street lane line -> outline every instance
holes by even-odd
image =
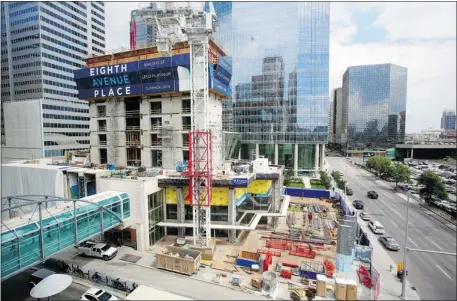
[[[440,270],[451,280],[453,279],[441,268],[438,264],[437,265],[436,263],[436,267]]]
[[[431,239],[429,240],[437,247],[441,250],[443,250],[436,242]]]
[[[396,227],[398,227],[396,223],[394,223],[391,219],[391,223]]]
[[[408,237],[408,238],[412,244],[413,243],[417,248],[418,246],[412,239]]]

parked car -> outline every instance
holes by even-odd
[[[376,191],[368,191],[367,194],[368,198],[373,199],[378,199],[378,195]]]
[[[364,209],[364,205],[362,201],[360,200],[355,200],[353,203],[354,208],[357,209],[363,210]]]
[[[101,258],[106,261],[111,259],[115,257],[117,254],[118,250],[115,248],[110,246],[110,245],[103,243],[99,243],[91,241],[87,241],[80,244],[77,249],[78,249],[77,254],[83,256],[87,256]]]
[[[56,273],[52,271],[47,269],[39,269],[30,275],[29,285],[31,289],[44,279],[51,275],[55,274]]]
[[[393,251],[399,251],[400,249],[400,247],[393,237],[386,236],[382,236],[377,240],[387,249]]]
[[[373,233],[382,235],[385,234],[385,230],[383,226],[379,222],[375,221],[370,221],[368,224],[369,228],[373,231]]]
[[[371,220],[371,216],[365,211],[361,212],[360,215],[361,219],[365,221],[369,221]]]
[[[346,186],[346,195],[351,196],[353,195],[353,191],[350,187]]]
[[[102,289],[94,287],[92,287],[86,291],[82,296],[80,300],[95,301],[104,301],[119,300],[118,298],[114,296]]]

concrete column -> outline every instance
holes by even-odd
[[[177,222],[180,223],[184,223],[185,221],[185,208],[183,192],[183,188],[181,187],[180,186],[177,190]],[[185,237],[185,228],[178,228],[178,237],[183,238]]]
[[[320,167],[322,171],[324,169],[324,165],[325,151],[325,144],[322,144],[321,147],[320,162]]]
[[[298,144],[295,144],[294,147],[294,176],[297,177],[298,175]]]
[[[259,144],[256,144],[255,153],[256,155],[256,159],[258,159],[260,154],[259,153]]]
[[[315,147],[315,172],[317,173],[319,169],[319,144],[316,144]]]
[[[412,160],[414,157],[414,150],[412,147],[410,153],[411,154],[410,157]]]
[[[162,189],[161,194],[162,192],[163,208],[163,212],[164,222],[167,222],[167,207],[166,198],[165,189]],[[164,234],[166,237],[167,233],[167,227],[164,227]]]
[[[228,197],[228,221],[229,225],[236,225],[236,197],[234,188],[229,188]],[[236,230],[228,230],[228,238],[230,243],[235,243],[236,241]]]
[[[279,160],[279,148],[278,144],[275,144],[275,150],[274,161],[274,165],[278,165],[279,163],[278,164]]]
[[[241,147],[238,154],[238,160],[241,160]]]

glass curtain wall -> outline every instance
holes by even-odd
[[[214,2],[219,25],[214,35],[215,40],[233,59],[232,92],[233,130],[242,134],[241,144],[245,145],[262,144],[266,145],[283,144],[323,144],[327,143],[329,84],[329,3],[317,2],[230,2]],[[250,147],[242,148],[242,158],[248,158]],[[283,162],[290,160],[280,155],[279,160]]]
[[[275,145],[273,144],[260,144],[259,147],[259,155],[263,156],[268,159],[271,164],[273,164],[275,163],[274,158],[275,160]]]
[[[157,226],[158,223],[164,220],[163,203],[163,190],[155,193],[148,195],[148,205],[149,227],[149,242],[151,246],[153,245],[164,236],[164,231],[163,227]]]

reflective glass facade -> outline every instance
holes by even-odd
[[[233,73],[231,82],[232,94],[232,105],[225,107],[232,112],[233,131],[242,133],[241,157],[248,156],[259,143],[259,154],[274,158],[274,145],[278,145],[278,164],[293,164],[294,148],[293,144],[327,144],[328,126],[329,72],[329,3],[313,2],[213,2],[219,25],[214,36],[217,43],[232,57]]]
[[[381,64],[379,65],[369,65],[349,67],[343,77],[343,102],[348,104],[348,129],[347,148],[352,149],[375,148],[385,148],[404,142],[405,133],[406,111],[407,76],[407,68],[391,64]]]

